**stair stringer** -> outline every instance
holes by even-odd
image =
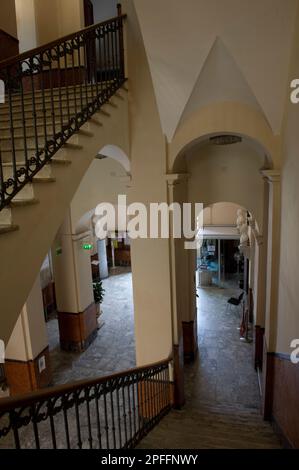
[[[52,182],[44,184],[33,182],[34,196],[38,203],[15,207],[11,209],[13,226],[18,226],[19,230],[12,231],[1,235],[0,240],[0,339],[7,343],[23,306],[27,298],[45,257],[65,216],[68,207],[84,175],[95,156],[106,145],[115,145],[120,147],[129,155],[128,94],[124,89],[117,93],[122,95],[120,100],[116,97],[112,98],[117,107],[105,105],[104,109],[110,114],[97,113],[81,128],[86,134],[80,132],[71,138],[69,142],[82,146],[82,150],[76,150],[66,147],[58,151],[54,158],[72,162],[68,164],[52,164]],[[99,125],[99,119],[103,125]]]

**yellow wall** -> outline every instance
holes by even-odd
[[[86,213],[95,209],[98,204],[105,202],[117,205],[117,196],[123,194],[127,194],[127,185],[128,177],[122,165],[111,158],[100,160],[94,159],[81,182],[79,187],[71,203],[71,209],[73,225],[73,230],[75,230],[78,222]]]
[[[298,124],[299,120],[299,105],[293,105],[288,99],[286,109],[285,124],[283,138],[283,157],[284,159],[281,184],[282,188],[281,235],[281,245],[279,279],[279,294],[276,349],[279,352],[290,353],[290,342],[294,339],[299,338],[299,310],[298,306],[299,278],[299,221],[298,217],[299,213],[299,190],[298,186],[299,178],[299,160],[298,156],[299,142]],[[299,13],[297,16],[297,28],[296,35],[294,39],[293,54],[289,80],[299,77]]]
[[[55,157],[65,158],[71,161],[72,165],[54,165],[51,172],[56,183],[35,185],[34,190],[39,203],[13,212],[13,220],[16,225],[20,226],[20,230],[1,238],[0,251],[0,282],[2,286],[0,319],[1,323],[1,336],[6,344],[34,281],[38,275],[42,264],[52,244],[59,227],[63,221],[72,199],[84,175],[98,151],[106,145],[113,144],[122,148],[128,153],[127,143],[128,139],[128,106],[127,95],[126,91],[119,91],[123,98],[118,100],[118,107],[110,110],[110,118],[103,118],[103,127],[90,123],[84,124],[83,129],[92,133],[93,137],[86,136],[82,134],[73,137],[70,141],[83,147],[80,151],[66,148],[59,151]],[[17,259],[18,263],[12,263],[11,259]],[[14,289],[17,284],[19,289]]]
[[[33,286],[26,302],[18,319],[12,334],[6,348],[6,359],[10,359],[22,361],[27,361],[35,359],[48,345],[48,341],[44,315],[44,311],[43,304],[40,281],[38,277]]]
[[[73,234],[72,227],[72,223],[70,210],[68,209],[64,222],[60,228],[54,242],[52,252],[53,267],[57,300],[57,308],[59,312],[77,313],[82,312],[93,303],[92,277],[90,259],[90,252],[82,248],[82,243],[90,243],[91,239],[89,233],[84,233],[77,236]],[[57,249],[61,249],[61,253],[57,255]]]
[[[17,25],[20,53],[30,50],[36,47],[37,45],[36,20],[35,15],[35,0],[15,0],[16,4]]]
[[[244,209],[239,205],[230,203],[222,202],[218,202],[220,203],[213,204],[205,208],[203,214],[203,224],[206,225],[236,225],[237,215],[237,211],[240,209]]]
[[[237,204],[242,206],[251,212],[258,222],[259,227],[262,227],[263,211],[264,184],[262,176],[259,171],[263,164],[263,159],[250,146],[245,143],[226,146],[204,145],[187,153],[187,170],[190,175],[189,182],[189,201],[207,204],[212,204],[218,202],[228,202]]]
[[[68,34],[78,31],[84,27],[84,19],[83,0],[15,0],[16,4],[17,27],[20,44],[20,53],[52,41]]]
[[[297,0],[181,0],[132,0],[136,6],[148,57],[164,133],[171,139],[178,124],[184,124],[184,111],[188,106],[188,100],[192,98],[192,105],[197,108],[207,99],[207,105],[212,104],[213,100],[226,101],[229,96],[233,96],[239,103],[243,96],[239,92],[242,87],[237,75],[228,84],[228,89],[215,89],[215,76],[210,77],[206,87],[201,83],[198,94],[192,95],[216,40],[221,41],[234,63],[252,95],[252,101],[258,102],[274,134],[279,134],[282,120],[284,103],[286,92],[288,67]],[[226,77],[225,68],[221,66],[221,71],[215,69],[215,74],[222,76],[217,84],[224,85]],[[229,86],[234,90],[232,94],[227,93]]]
[[[124,12],[128,13],[127,28],[128,69],[130,96],[133,101],[130,108],[131,160],[132,186],[129,196],[129,201],[150,202],[167,202],[167,186],[165,178],[167,159],[165,139],[162,133],[151,77],[133,2],[123,1]],[[132,241],[131,246],[133,278],[133,288],[135,319],[136,356],[137,364],[141,365],[165,358],[172,352],[172,318],[170,288],[169,241],[165,240],[138,239]]]
[[[0,11],[0,29],[2,29],[6,32],[15,37],[17,37],[17,26],[16,19],[15,0],[5,0],[1,2]]]
[[[41,45],[54,40],[71,33],[78,31],[84,27],[83,0],[34,0],[36,27],[37,45]]]

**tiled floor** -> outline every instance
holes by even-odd
[[[281,447],[270,425],[262,420],[259,409],[260,403],[258,380],[252,364],[252,344],[240,342],[238,327],[240,320],[238,311],[228,311],[226,305],[228,297],[240,293],[229,285],[225,289],[213,288],[199,289],[198,310],[198,322],[199,354],[195,362],[185,367],[185,382],[186,404],[182,410],[173,410],[141,443],[140,448],[194,448],[198,449],[211,448],[275,448]],[[103,326],[93,344],[82,354],[63,353],[59,347],[57,320],[53,320],[48,324],[51,354],[55,384],[91,377],[110,374],[114,372],[134,367],[135,361],[134,325],[131,274],[122,270],[103,282],[106,292],[103,307]]]
[[[226,304],[229,296],[239,294],[238,290],[230,288],[223,289],[215,288],[207,288],[198,290],[198,322],[199,354],[195,362],[185,367],[185,384],[186,404],[182,410],[173,410],[141,443],[139,448],[158,449],[184,448],[205,449],[226,448],[230,449],[239,448],[279,448],[280,444],[269,423],[264,422],[260,414],[260,400],[258,380],[252,364],[252,344],[240,342],[240,335],[237,328],[240,322],[239,313],[227,311]]]
[[[82,379],[103,376],[135,367],[134,311],[133,313],[132,282],[131,274],[127,268],[117,268],[112,276],[102,282],[106,292],[102,308],[103,313],[100,321],[101,327],[95,340],[84,353],[79,354],[61,351],[59,344],[58,322],[56,318],[52,319],[47,325],[52,369],[53,373],[53,384],[60,384]]]
[[[220,289],[216,288],[198,289],[198,324],[199,354],[195,363],[186,368],[187,398],[204,403],[223,404],[227,403],[246,406],[253,409],[258,409],[260,405],[258,378],[253,366],[253,358],[252,343],[241,342],[238,327],[240,323],[240,310],[233,307],[227,309],[227,299],[233,295],[239,295],[239,291],[233,288]]]
[[[194,449],[279,448],[280,444],[269,423],[263,421],[259,410],[260,404],[258,381],[252,365],[252,344],[240,342],[238,327],[240,320],[237,312],[229,312],[226,308],[227,298],[237,292],[229,287],[225,289],[211,288],[199,290],[198,312],[199,355],[195,362],[185,367],[185,382],[186,404],[181,410],[172,410],[140,444],[139,448],[152,449]],[[51,354],[55,385],[79,379],[104,375],[130,368],[135,365],[133,308],[131,274],[124,269],[104,281],[106,293],[103,305],[103,326],[93,344],[82,354],[65,353],[60,350],[59,345],[57,320],[53,319],[48,325]],[[95,445],[98,434],[96,413],[90,404],[91,421],[89,429],[85,412],[86,407],[82,405],[80,409],[80,418],[76,417],[74,409],[68,411],[69,428],[72,432],[72,447],[77,447],[76,420],[80,421],[81,440],[83,448],[88,448],[90,436],[87,430],[91,429]],[[65,448],[64,420],[61,413],[54,418],[58,448]],[[32,427],[28,426],[21,431],[23,448],[34,447],[34,437]],[[40,424],[41,446],[47,448],[52,446],[49,434],[49,426],[47,422]],[[13,447],[13,436],[11,432],[7,437],[0,442],[0,447],[7,448]],[[102,397],[98,405],[100,412],[100,422],[105,423],[105,408]],[[110,440],[112,427],[110,422],[109,434]],[[126,416],[120,411],[120,416]]]

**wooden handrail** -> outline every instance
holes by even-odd
[[[88,120],[96,112],[103,106],[126,81],[125,70],[123,25],[125,16],[118,8],[118,16],[75,32],[44,45],[0,62],[0,79],[5,83],[5,100],[8,104],[3,109],[7,114],[11,144],[8,148],[1,145],[0,154],[0,210],[9,205],[13,199],[37,174],[52,158],[57,152]],[[24,96],[28,91],[31,100],[32,114],[28,111]],[[16,136],[15,126],[22,121],[23,136]],[[24,151],[25,163],[20,166],[18,160],[20,147]],[[27,131],[29,124],[33,125],[34,137],[29,141]],[[58,92],[60,105],[54,102],[54,90]],[[9,163],[13,171],[8,173],[2,163]],[[38,96],[42,101],[42,108],[38,102]],[[19,106],[13,106],[16,98]],[[66,99],[62,105],[62,96]]]
[[[155,363],[130,369],[117,373],[93,379],[88,379],[77,381],[67,384],[51,387],[11,398],[4,398],[0,400],[0,413],[9,411],[21,407],[26,407],[35,403],[41,400],[49,399],[55,397],[96,385],[102,384],[111,380],[144,372],[151,369],[169,364],[173,360],[173,356],[171,354],[168,358]]]
[[[0,29],[0,33],[4,34],[5,35],[16,42],[17,43],[19,43],[19,39],[14,36],[1,28]]]
[[[71,40],[78,36],[78,35],[87,33],[100,27],[114,22],[120,19],[124,19],[128,16],[126,14],[122,14],[122,15],[114,17],[108,20],[87,27],[75,32],[62,37],[43,45],[7,59],[0,61],[0,69],[13,65],[16,63],[33,57],[64,42]]]

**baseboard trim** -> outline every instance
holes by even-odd
[[[50,361],[49,347],[47,346],[35,359],[27,361],[8,359],[6,359],[4,366],[8,388],[9,386],[11,396],[21,395],[26,393],[30,393],[36,390],[50,386],[52,382],[51,359]],[[39,369],[39,361],[42,357],[44,355],[45,363],[45,367],[41,372]]]
[[[281,441],[285,449],[299,449],[299,397],[298,393],[299,381],[299,367],[291,362],[289,354],[267,351],[267,345],[265,341],[264,350],[263,387],[263,415],[265,419],[272,423],[273,427]]]
[[[286,436],[283,431],[281,427],[272,414],[271,420],[271,424],[274,430],[274,431],[280,440],[284,449],[292,449],[294,450],[295,448],[291,442]]]
[[[184,358],[184,363],[189,363],[193,362],[196,358],[198,352],[197,335],[197,321],[182,321],[183,338]]]
[[[269,356],[273,356],[286,361],[290,361],[291,359],[290,360],[290,355],[285,353],[269,352],[268,353]]]
[[[61,348],[66,351],[77,352],[81,352],[86,350],[95,338],[97,335],[98,330],[97,313],[97,305],[93,302],[85,311],[80,313],[58,312],[58,318]]]
[[[81,341],[82,342],[68,341],[60,340],[60,346],[62,350],[68,352],[81,353],[88,349],[89,345],[90,346],[97,336],[98,332],[98,330],[94,330],[86,339]]]

